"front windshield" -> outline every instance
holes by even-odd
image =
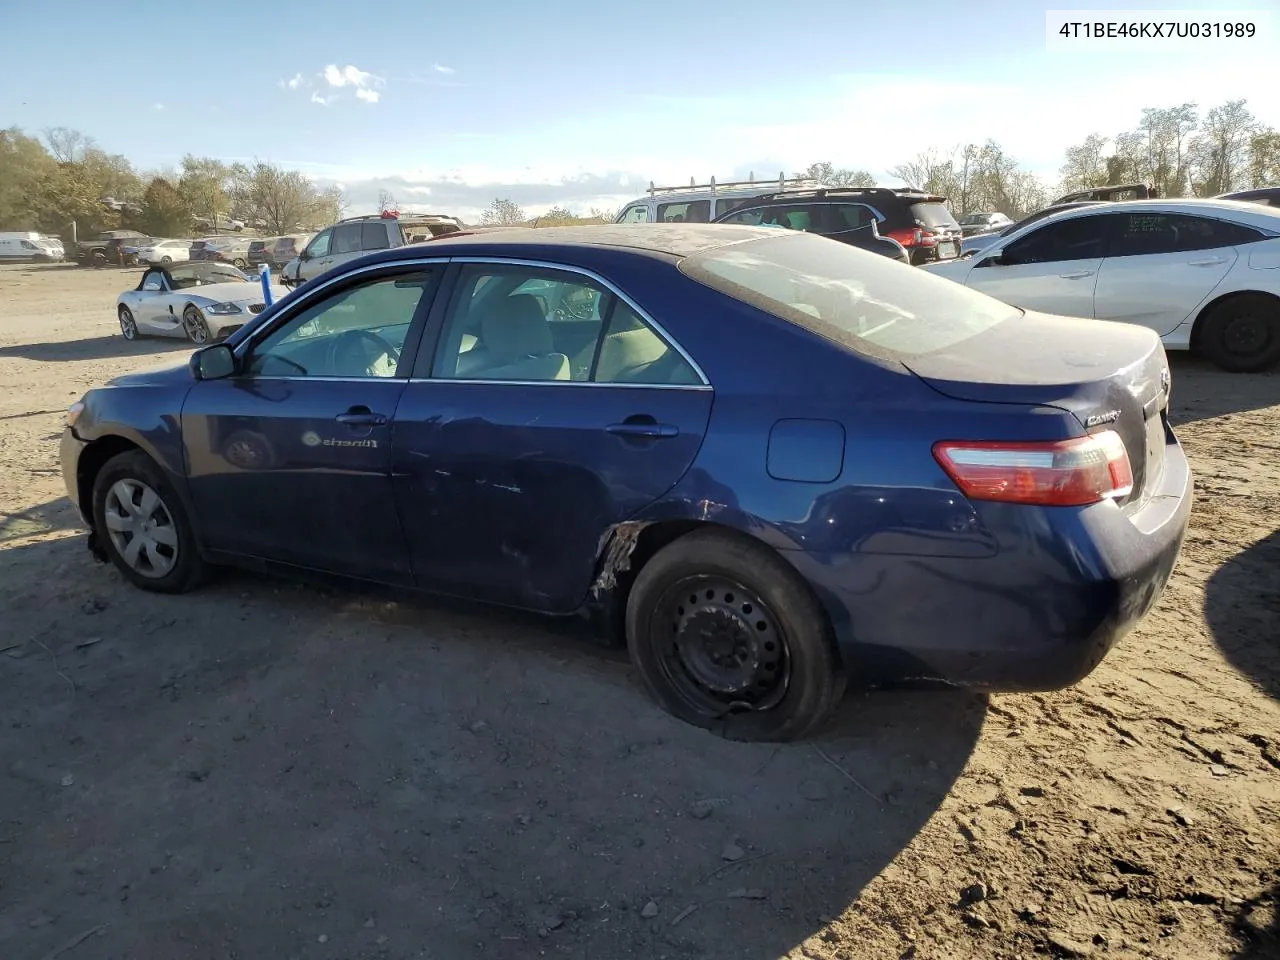
[[[893,359],[933,352],[968,339],[1004,321],[1020,317],[1022,311],[955,282],[818,235],[790,232],[784,236],[767,237],[715,248],[681,260],[679,270],[709,287],[860,352]]]
[[[207,261],[195,261],[172,266],[168,270],[176,288],[181,289],[194,286],[233,282],[248,282],[251,278],[229,264],[212,263]]]

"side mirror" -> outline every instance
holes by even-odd
[[[310,259],[310,255],[305,248],[297,253],[297,257],[300,261],[304,261]]]
[[[190,364],[193,373],[197,380],[213,380],[225,378],[235,373],[237,365],[235,356],[230,347],[224,344],[216,344],[193,353]]]

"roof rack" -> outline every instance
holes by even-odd
[[[911,188],[861,187],[831,187],[823,186],[816,189],[792,191],[764,195],[757,199],[768,200],[784,197],[791,199],[810,196],[820,198],[833,195],[838,196],[854,195],[871,198],[878,197],[886,199],[908,196],[930,197],[939,195]]]
[[[695,190],[708,190],[714,195],[718,190],[751,187],[763,187],[776,183],[780,192],[790,187],[797,189],[810,189],[822,187],[821,182],[810,178],[786,178],[784,172],[780,171],[777,180],[755,181],[753,171],[749,175],[749,180],[718,182],[713,176],[708,183],[697,183],[692,176],[687,186],[656,186],[651,180],[647,193],[652,197],[661,194],[669,194]]]

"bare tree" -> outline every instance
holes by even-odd
[[[956,154],[959,148],[953,148],[948,151],[931,148],[919,154],[912,160],[897,166],[890,171],[891,175],[902,181],[910,188],[946,196],[958,196],[959,179],[955,166]]]
[[[251,217],[265,221],[269,231],[278,234],[288,233],[311,219],[315,213],[319,200],[314,185],[301,173],[293,170],[287,171],[272,164],[257,162],[251,171],[245,186],[244,206]]]
[[[73,163],[83,159],[86,153],[95,147],[94,139],[76,130],[65,127],[50,127],[43,131],[46,144],[52,157],[60,163]]]
[[[1108,175],[1105,152],[1109,139],[1101,134],[1095,133],[1088,135],[1082,143],[1067,148],[1064,163],[1060,171],[1062,192],[1067,192],[1104,186],[1108,180]]]
[[[1229,191],[1248,180],[1249,155],[1252,135],[1257,128],[1257,122],[1247,107],[1244,99],[1227,102],[1208,111],[1201,134],[1192,142],[1192,183],[1197,193],[1203,196],[1214,196]]]
[[[507,198],[495,198],[481,216],[481,224],[487,226],[506,225],[514,225],[526,222],[527,218],[522,208],[513,201]]]
[[[396,201],[394,195],[389,191],[385,189],[380,189],[378,195],[379,213],[396,209]]]

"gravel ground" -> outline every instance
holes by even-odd
[[[0,809],[0,956],[9,959],[350,958],[1004,958],[1042,956],[1233,958],[1280,957],[1280,375],[1232,376],[1174,357],[1174,414],[1197,473],[1197,503],[1182,560],[1158,609],[1078,687],[1058,693],[987,698],[955,693],[852,693],[834,728],[814,742],[783,747],[728,743],[669,719],[644,697],[622,656],[559,624],[439,602],[298,586],[235,573],[188,597],[146,595],[88,556],[78,516],[64,497],[56,447],[66,406],[107,377],[185,354],[182,342],[125,343],[113,318],[114,297],[137,272],[53,267],[0,267]]]

